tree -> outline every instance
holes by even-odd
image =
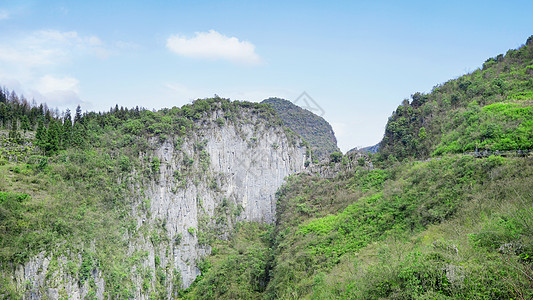
[[[427,137],[427,132],[425,128],[426,127],[421,127],[419,131],[419,134],[418,135],[420,140],[425,140]]]
[[[62,130],[62,134],[61,143],[63,148],[70,146],[72,137],[72,121],[70,111],[71,110],[67,109],[64,116]]]
[[[39,119],[38,126],[36,131],[35,140],[35,144],[40,148],[41,148],[43,151],[46,144],[47,134],[47,129],[44,125],[44,121],[42,117]]]
[[[526,45],[533,45],[533,35],[529,37],[526,42]]]
[[[84,136],[85,134],[85,129],[83,125],[81,123],[77,122],[78,123],[75,123],[73,127],[72,134],[71,145],[80,148],[84,146],[85,140]]]
[[[76,123],[80,122],[82,117],[82,112],[81,107],[79,104],[76,109],[76,115],[75,113],[74,123]]]
[[[53,120],[52,120],[49,125],[46,142],[45,147],[45,153],[50,156],[57,152],[59,150],[60,140],[60,135],[61,131],[57,121]]]
[[[12,143],[22,144],[23,143],[23,139],[19,131],[18,130],[18,124],[17,119],[13,119],[11,129],[8,136]]]
[[[0,103],[0,128],[5,127],[7,127],[8,115],[8,106],[1,102]],[[0,99],[1,101],[1,97]]]
[[[23,115],[21,118],[21,128],[23,131],[27,131],[32,129],[30,123],[30,122],[27,115]]]
[[[341,152],[337,151],[330,154],[330,161],[336,163],[340,162],[343,156],[343,154]]]

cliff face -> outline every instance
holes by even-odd
[[[289,136],[281,126],[274,125],[252,113],[242,110],[237,121],[221,124],[214,121],[222,116],[222,112],[214,110],[208,118],[197,122],[198,128],[186,137],[168,137],[162,142],[156,136],[150,141],[153,152],[143,154],[145,163],[158,170],[154,178],[142,178],[140,183],[130,186],[140,196],[132,201],[131,217],[135,229],[124,233],[124,240],[116,243],[124,243],[130,257],[135,260],[127,274],[134,290],[128,291],[135,299],[147,299],[152,292],[170,299],[181,288],[187,288],[200,273],[198,262],[211,251],[209,243],[213,238],[227,238],[236,223],[242,221],[273,222],[275,218],[275,193],[286,176],[302,171],[304,167],[306,148],[301,145],[301,140],[294,136]],[[46,296],[55,299],[68,294],[73,300],[91,296],[101,299],[106,297],[106,278],[102,275],[97,263],[90,264],[87,280],[81,282],[69,273],[69,262],[83,266],[85,259],[76,254],[43,252],[25,264],[17,267],[12,280],[28,299],[38,299]]]

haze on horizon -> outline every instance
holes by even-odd
[[[0,84],[38,102],[46,102],[49,106],[72,110],[79,104],[86,110],[105,111],[116,104],[127,107],[141,106],[151,109],[184,105],[194,99],[217,95],[234,100],[260,101],[270,97],[284,98],[293,101],[305,91],[324,111],[323,117],[333,125],[341,151],[374,144],[381,140],[387,119],[403,99],[418,91],[429,92],[435,85],[477,69],[488,58],[520,46],[533,31],[530,15],[533,5],[532,1],[516,1],[504,4],[494,1],[450,1],[439,3],[420,1],[345,2],[271,1],[263,3],[248,1],[189,1],[144,3],[133,1],[126,6],[117,2],[100,1],[84,2],[7,0],[0,3]]]

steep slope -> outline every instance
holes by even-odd
[[[217,250],[202,263],[206,271],[203,277],[182,294],[183,298],[328,299],[533,299],[533,285],[533,157],[526,150],[501,157],[496,151],[528,149],[532,140],[532,78],[529,74],[533,37],[525,46],[486,62],[484,69],[438,86],[430,95],[414,94],[412,103],[404,102],[389,120],[380,152],[371,162],[358,152],[321,166],[337,172],[306,172],[291,176],[276,194],[278,199],[276,223],[272,226],[242,226],[230,240],[216,245]],[[470,153],[476,147],[493,151],[491,157]]]
[[[533,229],[532,223],[533,185],[523,182],[533,182],[533,160],[529,158],[512,158],[494,157],[478,159],[468,155],[456,155],[437,160],[399,164],[387,169],[369,169],[352,162],[349,170],[339,172],[335,178],[321,178],[303,174],[292,176],[278,193],[277,221],[274,227],[242,226],[230,241],[214,244],[217,250],[201,264],[207,272],[182,296],[187,299],[217,298],[222,299],[245,298],[266,299],[469,299],[473,298],[502,299],[514,298],[530,300],[533,295],[532,281]]]
[[[530,37],[522,47],[489,59],[484,63],[482,68],[471,73],[437,86],[428,94],[415,93],[410,100],[405,100],[396,110],[388,121],[384,137],[380,145],[380,152],[386,157],[393,156],[398,159],[409,157],[421,158],[449,153],[461,153],[478,150],[489,150],[493,151],[533,149],[533,37]]]
[[[17,131],[21,118],[6,121],[0,172],[0,271],[0,294],[24,295],[28,298],[49,297],[99,298],[282,299],[533,299],[533,159],[526,151],[505,156],[479,156],[469,152],[479,148],[495,151],[527,149],[531,140],[531,51],[532,37],[525,46],[486,62],[484,69],[443,84],[428,95],[415,94],[411,103],[406,100],[390,118],[380,152],[373,160],[359,153],[338,157],[320,166],[320,172],[313,172],[313,166],[302,173],[306,151],[299,139],[283,129],[269,106],[216,99],[199,100],[192,105],[153,113],[145,110],[126,111],[116,108],[108,114],[87,114],[70,129],[51,117],[41,121],[24,112],[35,131],[35,139],[48,156],[32,155],[35,151]],[[291,175],[273,198],[269,182],[280,183],[283,175]],[[25,110],[10,102],[7,117]],[[80,129],[85,134],[82,142],[74,136]]]
[[[228,239],[237,223],[254,221],[268,224],[275,221],[275,191],[282,184],[285,177],[303,170],[306,150],[300,138],[282,127],[269,106],[216,98],[200,100],[181,108],[165,109],[156,113],[137,109],[129,111],[117,108],[106,114],[87,113],[75,121],[74,127],[79,125],[86,138],[83,146],[67,144],[63,134],[59,134],[59,148],[43,157],[39,149],[32,146],[28,153],[17,156],[18,161],[4,156],[0,170],[1,258],[0,295],[24,296],[29,299],[69,297],[78,298],[173,298],[181,288],[187,288],[201,272],[198,266],[202,257],[211,252],[211,245],[217,239]],[[45,129],[44,148],[51,149],[57,125],[61,120],[50,118]],[[15,103],[5,102],[4,106],[17,107]],[[9,140],[13,148],[17,147],[14,140]]]
[[[271,105],[287,127],[302,136],[309,144],[311,148],[313,157],[320,160],[329,159],[329,154],[331,153],[340,151],[337,145],[337,140],[330,124],[322,118],[307,110],[303,109],[289,101],[277,98],[270,98],[260,102]]]
[[[269,298],[380,299],[465,299],[476,298],[499,299],[519,297],[530,299],[533,295],[532,282],[533,269],[529,258],[533,253],[533,229],[531,225],[533,186],[523,182],[533,182],[533,166],[531,158],[494,158],[478,159],[469,156],[455,156],[439,160],[401,164],[389,169],[366,170],[362,168],[338,174],[333,180],[300,175],[292,178],[279,194],[278,222],[272,238],[275,254],[272,262],[271,279],[265,293]]]

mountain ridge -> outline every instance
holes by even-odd
[[[278,98],[269,98],[260,102],[271,105],[278,115],[283,121],[286,126],[304,138],[308,142],[311,149],[313,159],[320,160],[329,159],[329,154],[340,151],[337,145],[335,134],[330,124],[323,118],[286,100]]]
[[[189,287],[201,273],[201,260],[211,252],[211,245],[215,239],[227,239],[240,222],[273,223],[275,218],[275,191],[287,176],[303,170],[306,159],[306,147],[300,137],[284,128],[269,105],[246,102],[232,102],[226,99],[198,99],[192,104],[156,112],[115,108],[104,114],[86,113],[69,123],[70,115],[58,120],[47,113],[33,122],[39,133],[24,151],[17,152],[19,139],[26,141],[26,134],[18,138],[4,137],[7,153],[1,153],[0,178],[0,294],[35,299],[68,295],[79,298],[126,298],[147,299],[155,297],[174,298],[180,290]],[[0,104],[4,108],[18,108],[22,103],[9,100]],[[85,136],[80,146],[76,140],[77,129]],[[18,122],[14,121],[9,131],[18,132]]]
[[[409,157],[426,158],[432,156],[473,151],[477,149],[500,150],[533,149],[533,141],[531,118],[533,114],[530,102],[533,97],[533,37],[529,37],[522,47],[509,50],[505,55],[501,54],[486,60],[482,67],[470,73],[436,86],[429,94],[416,93],[411,96],[411,100],[405,99],[388,120],[383,140],[380,143],[380,153],[386,157],[393,156],[400,160]]]
[[[501,151],[531,149],[533,136],[533,35],[519,48],[487,60],[480,69],[437,86],[430,94],[416,93],[401,103],[388,121],[378,153],[369,155],[359,151],[343,155],[335,151],[328,127],[315,137],[330,136],[320,157],[329,159],[310,162],[308,143],[284,122],[273,106],[293,105],[282,99],[270,99],[273,104],[232,101],[220,98],[199,99],[191,104],[153,112],[141,109],[112,108],[109,112],[55,116],[44,106],[32,106],[12,93],[0,93],[1,148],[0,159],[0,295],[12,298],[59,298],[218,299],[533,299],[533,210],[533,160],[529,152],[516,156],[470,155],[471,150]]]

